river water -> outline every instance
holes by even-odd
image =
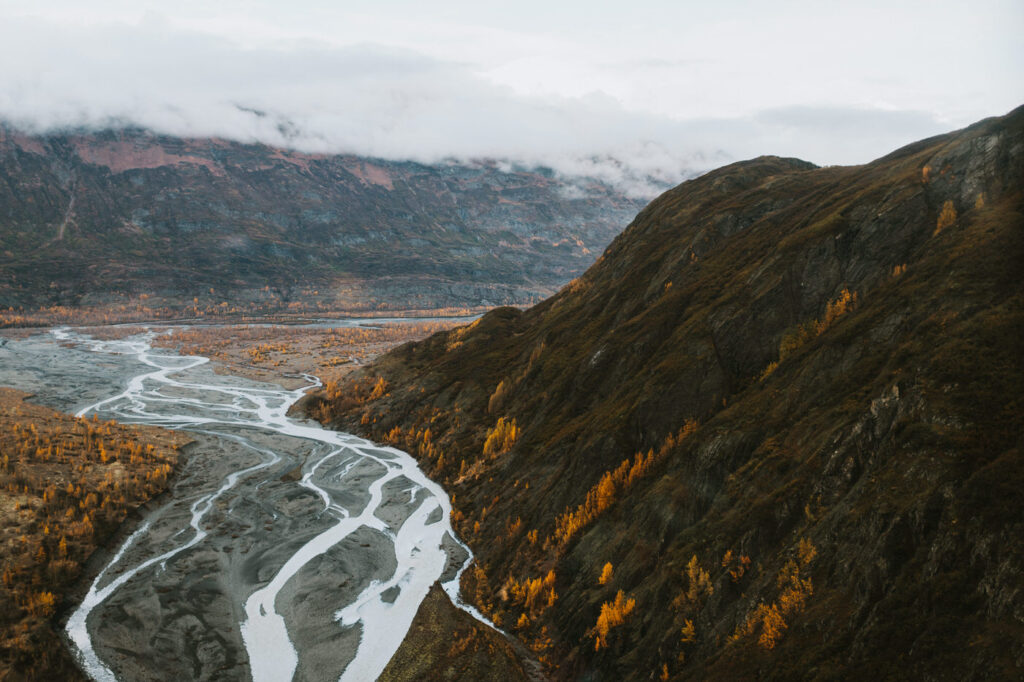
[[[151,349],[152,332],[116,341],[100,341],[59,328],[47,339],[8,343],[0,380],[6,384],[60,382],[83,390],[50,396],[50,402],[84,416],[184,430],[196,438],[168,502],[148,511],[138,528],[115,550],[67,621],[67,634],[85,671],[97,681],[154,676],[165,679],[375,680],[397,650],[430,586],[438,580],[456,605],[481,618],[458,598],[458,579],[472,557],[450,528],[450,498],[404,452],[287,416],[288,409],[319,381],[307,376],[308,386],[295,390],[211,372],[206,359]]]

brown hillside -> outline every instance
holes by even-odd
[[[473,324],[394,351],[308,408],[323,421],[397,444],[416,454],[453,495],[457,526],[481,563],[463,585],[471,599],[543,655],[558,677],[594,679],[1017,679],[1024,671],[1023,516],[1024,464],[1021,457],[1024,314],[1024,108],[955,133],[922,141],[864,166],[817,168],[801,161],[768,157],[731,165],[676,187],[649,205],[585,275],[531,310],[498,309]]]

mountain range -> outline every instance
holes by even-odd
[[[418,163],[340,155],[319,155],[216,139],[186,139],[157,135],[144,130],[70,131],[33,135],[0,125],[0,302],[6,307],[122,305],[143,298],[149,305],[174,307],[223,301],[266,308],[297,306],[332,309],[472,307],[530,303],[544,297],[587,268],[643,202],[607,184],[583,177],[566,178],[544,168],[521,168],[497,161]]]

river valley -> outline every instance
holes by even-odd
[[[194,439],[169,497],[145,511],[135,530],[107,555],[66,625],[67,636],[82,666],[93,679],[373,680],[383,671],[405,637],[421,603],[437,580],[455,604],[477,615],[458,600],[458,576],[472,557],[449,526],[450,502],[445,492],[421,471],[409,454],[286,416],[288,409],[318,380],[308,376],[297,389],[214,372],[206,359],[151,348],[153,332],[118,340],[101,340],[62,329],[0,345],[0,383],[34,392],[36,402],[83,416],[183,430]]]

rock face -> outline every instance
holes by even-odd
[[[586,274],[530,310],[498,309],[471,325],[396,349],[344,386],[331,386],[308,409],[320,419],[415,451],[453,496],[457,525],[481,564],[467,575],[463,591],[554,665],[554,677],[580,679],[1015,679],[1024,674],[1024,461],[1020,451],[1024,425],[1024,284],[1024,108],[952,134],[918,142],[865,166],[818,168],[797,160],[765,157],[725,167],[672,189],[646,207]]]
[[[142,293],[164,302],[203,300],[264,301],[274,298],[284,307],[298,299],[349,308],[382,302],[393,308],[487,305],[528,302],[549,294],[588,266],[642,203],[594,180],[559,178],[542,169],[503,168],[494,163],[429,165],[345,156],[312,155],[212,139],[177,139],[136,131],[30,136],[0,126],[0,299],[6,306],[101,304]]]

